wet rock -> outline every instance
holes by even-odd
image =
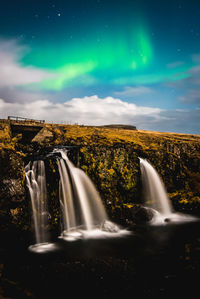
[[[120,230],[118,226],[110,221],[107,220],[103,222],[101,226],[101,230],[108,232],[116,233],[120,231],[118,230]]]
[[[153,218],[155,213],[152,208],[143,207],[141,206],[133,215],[133,221],[137,222],[138,223],[143,223],[150,222]]]
[[[165,217],[164,222],[168,222],[166,223],[171,222],[171,219],[170,218],[166,218]]]

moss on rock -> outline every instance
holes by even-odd
[[[70,145],[76,146],[69,154],[72,161],[87,173],[94,183],[101,196],[105,206],[111,217],[119,219],[131,217],[133,209],[137,209],[138,204],[142,204],[142,189],[140,176],[139,157],[146,158],[152,163],[162,178],[164,182],[170,198],[176,210],[194,210],[200,213],[200,136],[179,134],[141,131],[134,131],[122,129],[78,126],[79,125],[68,125],[64,126],[47,124],[43,131],[42,139],[38,138],[29,144],[25,145],[20,143],[20,138],[13,140],[8,124],[1,124],[0,139],[0,204],[2,219],[8,218],[11,222],[26,226],[30,218],[30,214],[29,201],[26,195],[25,188],[25,184],[24,163],[26,155],[31,155],[38,151],[42,152],[46,147],[58,145]],[[59,213],[58,188],[59,184],[57,164],[55,160],[50,159],[46,162],[48,187],[48,194],[51,219],[51,224],[56,226],[60,222]],[[45,132],[49,135],[45,137]]]

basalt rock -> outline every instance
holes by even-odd
[[[107,220],[103,222],[100,228],[102,228],[100,229],[106,232],[110,232],[115,233],[119,232],[119,230],[120,230],[118,226],[111,222]]]
[[[193,135],[173,134],[112,129],[78,126],[66,126],[46,125],[42,132],[42,136],[39,136],[29,144],[20,144],[20,138],[11,137],[8,125],[0,136],[0,206],[2,217],[22,227],[30,227],[31,212],[29,199],[26,190],[24,167],[29,159],[34,159],[39,153],[45,157],[47,147],[52,149],[56,146],[73,146],[69,153],[70,157],[74,164],[81,168],[91,178],[100,194],[107,211],[111,219],[122,224],[132,223],[134,217],[143,222],[150,220],[152,213],[143,209],[137,210],[143,203],[143,196],[140,175],[139,157],[148,159],[159,173],[164,183],[175,210],[194,211],[200,214],[200,137]],[[46,162],[47,168],[47,176],[49,180],[48,193],[52,225],[59,225],[59,216],[58,189],[58,168],[55,160],[48,158]]]
[[[155,214],[155,211],[154,213],[153,209],[141,206],[142,207],[140,207],[135,211],[133,211],[133,222],[138,223],[146,223],[150,222],[153,218]]]

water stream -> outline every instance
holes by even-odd
[[[84,171],[74,166],[72,162],[68,158],[66,150],[57,148],[51,153],[57,162],[59,177],[59,197],[61,217],[61,230],[59,238],[69,241],[74,241],[78,239],[117,237],[128,233],[128,230],[122,230],[115,224],[110,221],[107,214],[99,194],[91,180]],[[54,244],[50,243],[48,230],[49,222],[49,218],[45,164],[43,160],[39,159],[28,163],[25,168],[26,178],[26,182],[29,192],[31,201],[36,244],[29,247],[32,251],[42,252],[54,249]],[[140,158],[141,174],[145,198],[145,205],[153,211],[153,215],[152,224],[159,224],[169,222],[182,222],[195,220],[194,217],[174,212],[172,205],[169,199],[163,183],[156,170],[147,160]]]
[[[152,222],[153,224],[157,224],[169,222],[177,222],[192,221],[197,219],[195,217],[179,213],[175,213],[172,206],[171,202],[166,192],[164,184],[155,168],[145,159],[140,158],[140,165],[142,182],[145,200],[145,205],[150,208],[153,209],[154,215]]]
[[[99,194],[89,177],[80,169],[74,166],[67,156],[67,151],[64,149],[53,149],[55,150],[51,153],[57,161],[59,177],[59,198],[62,223],[61,224],[61,233],[59,237],[68,241],[73,241],[82,238],[99,238],[119,236],[128,232],[125,230],[120,230],[118,226],[110,221],[108,217]],[[45,165],[44,160],[35,160],[37,161],[29,162],[25,168],[26,176],[26,182],[29,192],[31,200],[36,243],[37,244],[31,246],[30,249],[40,252],[43,248],[48,250],[53,245],[49,243],[48,224],[48,218],[49,214],[48,209],[48,204],[46,184]]]
[[[45,166],[44,161],[40,160],[35,160],[37,161],[30,162],[26,165],[25,169],[26,179],[26,183],[29,191],[31,202],[33,214],[33,221],[34,225],[36,245],[29,246],[31,250],[39,252],[45,250],[46,251],[52,248],[53,244],[49,243],[49,236],[47,228],[48,222],[48,216],[49,216],[47,204],[47,194],[46,183]]]
[[[91,180],[84,171],[74,166],[72,162],[69,159],[65,150],[61,149],[57,149],[54,151],[61,154],[61,159],[58,159],[58,167],[60,175],[60,197],[61,209],[64,221],[63,230],[61,234],[61,237],[66,240],[73,240],[79,238],[92,238],[111,237],[115,232],[114,236],[122,234],[118,226],[111,222],[109,219],[99,194]]]

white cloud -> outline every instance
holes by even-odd
[[[162,110],[158,108],[145,107],[141,106],[137,106],[134,104],[125,102],[119,99],[108,97],[102,99],[95,95],[94,96],[81,98],[74,98],[64,103],[54,103],[48,100],[44,100],[26,103],[8,103],[1,99],[0,102],[0,118],[5,118],[9,115],[17,115],[25,117],[40,119],[44,119],[49,122],[53,121],[58,123],[62,121],[82,124],[95,125],[101,125],[114,123],[133,124],[139,125],[139,124],[147,122],[156,122],[165,117],[161,117],[160,114]]]
[[[130,97],[138,96],[151,93],[154,91],[150,88],[145,86],[141,86],[131,87],[127,86],[124,89],[124,90],[113,93],[117,96]]]
[[[181,102],[190,103],[200,103],[200,88],[196,87],[196,89],[192,89],[188,90],[188,92],[183,95],[179,97],[179,99]]]
[[[132,103],[128,103],[112,97],[107,97],[102,99],[94,95],[95,96],[80,98],[74,98],[64,103],[54,103],[48,100],[44,100],[27,103],[8,103],[1,99],[0,100],[0,118],[7,118],[8,115],[16,115],[24,117],[39,119],[44,119],[48,122],[55,122],[60,123],[64,122],[69,123],[76,123],[89,125],[120,124],[118,123],[135,125],[140,129],[150,130],[154,131],[173,132],[196,134],[200,134],[200,130],[197,125],[199,123],[200,115],[200,109],[190,110],[178,109],[170,111],[157,108],[138,106]]]
[[[32,66],[24,66],[18,62],[23,55],[27,48],[21,46],[14,40],[4,41],[6,40],[0,40],[0,59],[1,63],[0,72],[0,88],[5,87],[21,86],[33,83],[37,83],[42,81],[45,79],[54,77],[55,75],[48,72],[44,70],[35,68]]]

